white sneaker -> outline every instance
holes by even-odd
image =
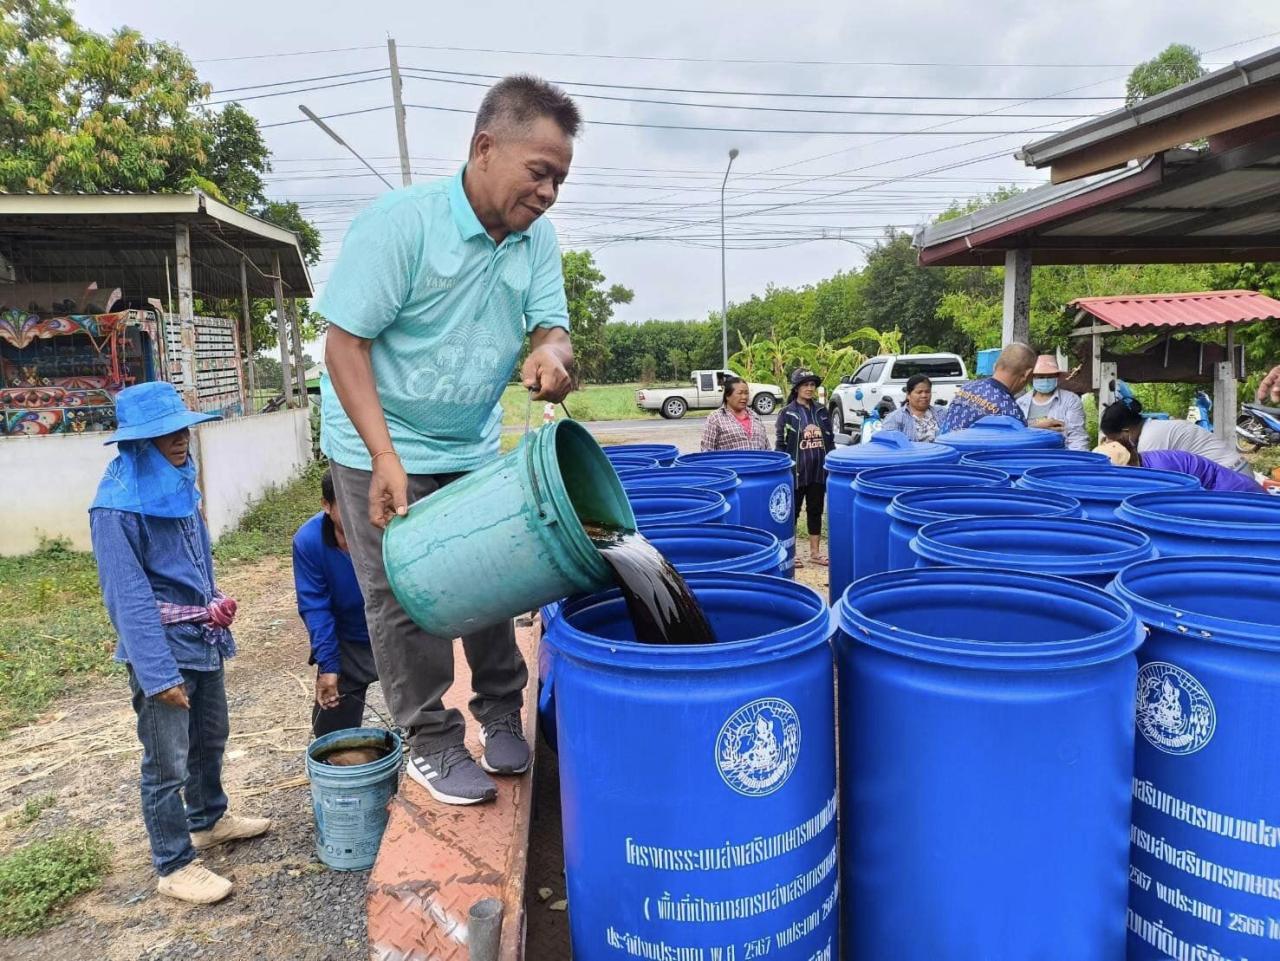
[[[221,901],[231,893],[233,885],[231,881],[205,868],[200,860],[195,860],[173,873],[159,879],[156,890],[161,894],[182,901],[194,904],[211,904]]]

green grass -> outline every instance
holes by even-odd
[[[13,813],[7,820],[10,826],[22,828],[29,825],[37,820],[44,811],[56,804],[56,796],[52,793],[46,793],[29,798],[20,810]]]
[[[112,847],[92,832],[74,831],[31,843],[0,859],[0,936],[9,937],[36,931],[53,923],[55,910],[73,898],[98,886],[110,866]]]
[[[657,417],[658,413],[639,410],[635,404],[635,391],[641,387],[637,384],[619,384],[615,385],[589,385],[569,395],[565,403],[573,418],[582,421],[638,420]],[[501,399],[504,426],[523,427],[525,423],[527,402],[527,390],[519,384],[508,386]],[[542,422],[543,402],[534,402],[528,412],[534,427]],[[564,410],[557,407],[557,418],[564,417]]]

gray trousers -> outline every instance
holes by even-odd
[[[444,708],[442,698],[454,681],[453,639],[430,635],[409,618],[390,590],[382,559],[382,532],[368,521],[368,496],[371,472],[330,464],[348,544],[365,601],[366,617],[379,678],[394,721],[407,731],[412,748],[421,755],[464,742],[465,723],[460,711]],[[473,696],[468,707],[481,724],[521,709],[528,673],[517,646],[511,620],[463,638],[464,652],[472,673]],[[410,504],[429,495],[462,475],[408,475],[408,497]]]

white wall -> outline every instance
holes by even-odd
[[[103,445],[104,433],[0,438],[0,555],[18,555],[37,549],[42,538],[65,538],[78,550],[90,549],[87,511],[105,467],[115,454],[115,447]],[[200,481],[206,518],[215,539],[234,527],[253,502],[274,486],[283,485],[298,475],[312,457],[308,410],[300,409],[210,423],[195,428],[194,447],[200,467]]]

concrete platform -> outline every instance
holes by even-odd
[[[528,773],[519,777],[498,777],[499,795],[494,803],[463,807],[440,804],[407,776],[402,777],[399,792],[390,802],[390,818],[367,888],[368,943],[372,961],[468,961],[468,913],[472,905],[485,898],[499,898],[504,904],[500,954],[501,961],[517,961],[524,956],[524,891],[533,797],[533,777]],[[479,726],[465,708],[471,694],[471,677],[460,642],[455,642],[455,683],[444,699],[447,705],[462,710],[468,721],[467,745],[475,757],[480,756]],[[525,732],[530,745],[536,744],[537,655],[534,627],[517,628],[517,642],[529,667],[530,680],[525,692]]]

